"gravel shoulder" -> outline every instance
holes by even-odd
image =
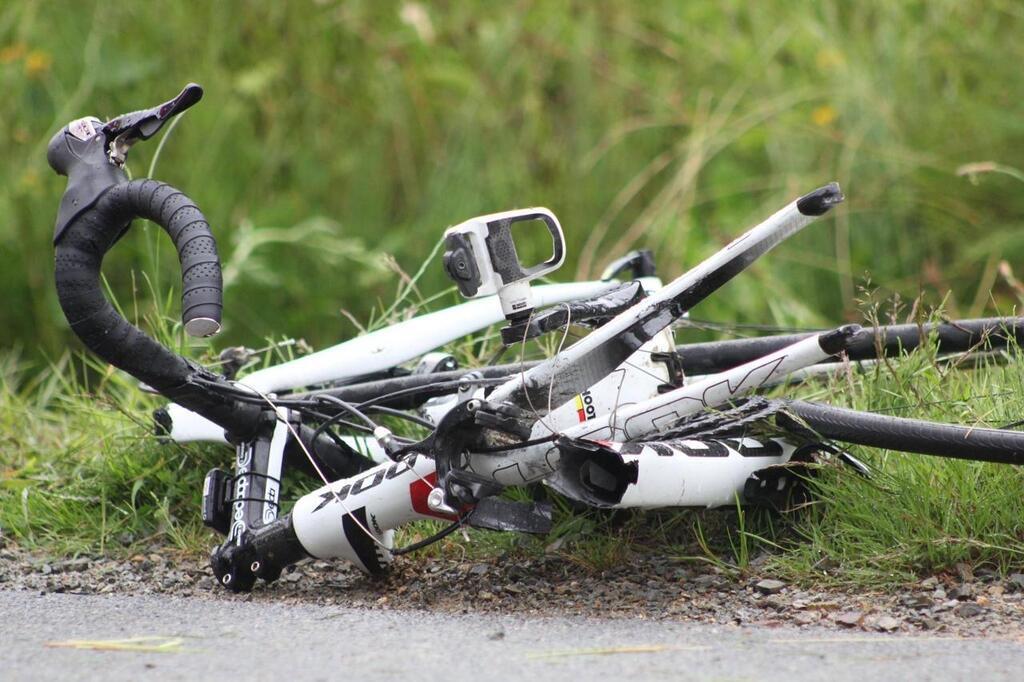
[[[217,585],[205,560],[161,547],[123,559],[105,557],[49,558],[8,546],[0,551],[0,590],[73,595],[165,595],[211,601],[340,606],[374,610],[428,611],[437,614],[513,614],[525,616],[594,617],[605,619],[635,619],[721,626],[789,627],[898,634],[923,634],[962,637],[1024,637],[1024,575],[1015,574],[1004,579],[992,573],[933,576],[899,593],[870,593],[806,588],[781,582],[768,575],[736,579],[709,568],[652,556],[639,556],[608,571],[593,572],[560,555],[521,560],[461,561],[457,558],[400,557],[386,579],[371,579],[342,563],[311,561],[300,565],[272,585],[261,584],[249,595],[231,595]]]

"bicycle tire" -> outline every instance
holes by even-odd
[[[785,401],[785,408],[777,414],[776,421],[785,420],[786,413],[800,419],[799,423],[789,425],[795,428],[807,426],[820,436],[837,441],[898,451],[958,459],[1020,465],[1024,464],[1024,432],[943,423],[884,415],[798,400]]]
[[[989,318],[950,320],[937,323],[888,325],[864,328],[864,335],[847,349],[846,356],[853,361],[876,359],[881,356],[888,357],[915,350],[933,334],[940,354],[961,353],[977,348],[1000,349],[1008,347],[1012,342],[1024,345],[1024,317],[996,317]],[[750,361],[814,335],[817,332],[803,332],[677,345],[682,367],[686,374],[712,374]]]

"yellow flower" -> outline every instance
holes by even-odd
[[[25,43],[15,43],[0,49],[0,64],[8,64],[21,58],[27,50]]]
[[[52,64],[53,60],[52,56],[47,52],[40,50],[33,50],[25,57],[25,69],[26,75],[30,78],[36,78],[48,72]]]
[[[826,127],[835,121],[838,116],[838,112],[833,106],[825,104],[816,108],[811,112],[811,118],[814,124],[821,127]]]

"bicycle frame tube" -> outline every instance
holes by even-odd
[[[593,441],[637,439],[656,432],[685,417],[710,408],[715,408],[799,369],[817,364],[842,349],[831,347],[837,332],[829,332],[796,343],[772,354],[722,373],[716,374],[648,400],[618,409],[611,413],[564,430],[559,434],[567,438]],[[497,454],[469,454],[467,469],[476,474],[487,477],[504,486],[520,485],[537,481],[550,475],[557,469],[560,459],[559,447],[551,442]],[[534,427],[531,439],[547,437],[551,432],[542,419]],[[849,339],[852,331],[842,332]]]
[[[635,483],[627,487],[620,501],[610,506],[617,508],[701,507],[706,508],[729,506],[743,499],[744,486],[754,473],[766,468],[788,463],[797,447],[784,439],[740,438],[736,439],[680,439],[650,443],[608,443],[611,449],[620,454],[626,467],[635,466],[637,477]],[[580,497],[557,475],[551,487],[575,499]]]
[[[497,297],[492,296],[423,315],[355,338],[318,352],[246,375],[237,384],[266,393],[287,390],[348,379],[385,370],[418,357],[443,345],[502,321],[504,317]],[[177,442],[202,441],[225,442],[222,427],[176,404],[170,404],[165,409],[170,419],[170,437]],[[535,304],[542,306],[597,296],[618,286],[618,282],[596,281],[564,284],[541,285],[534,288]]]
[[[407,461],[385,463],[349,479],[334,482],[302,497],[295,504],[291,516],[296,536],[307,553],[318,558],[340,557],[349,560],[362,570],[378,574],[391,560],[390,550],[393,540],[393,530],[416,519],[454,520],[453,516],[433,511],[427,506],[427,496],[435,486],[436,476],[434,460],[415,454]]]
[[[247,375],[243,380],[246,385],[263,392],[278,391],[354,377],[388,369],[415,358],[440,346],[504,320],[498,297],[488,297],[417,317],[364,335],[327,349]],[[537,286],[534,294],[538,307],[600,295],[618,286],[618,282],[585,282]]]
[[[842,199],[838,185],[833,183],[792,202],[686,273],[554,357],[498,387],[489,398],[493,403],[510,402],[521,407],[546,404],[559,405],[602,379],[657,333],[742,271],[772,248],[821,216]]]

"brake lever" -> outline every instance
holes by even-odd
[[[119,167],[124,167],[126,154],[133,144],[140,140],[147,140],[156,134],[168,120],[186,110],[199,101],[203,95],[202,87],[194,83],[188,83],[176,97],[155,107],[128,113],[112,119],[102,126],[100,131],[105,138],[108,157],[111,163]]]

